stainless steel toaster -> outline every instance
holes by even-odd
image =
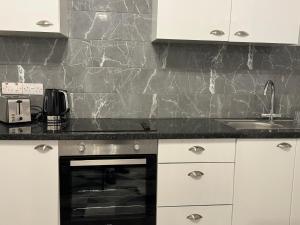
[[[0,121],[4,122],[5,123],[17,123],[30,122],[31,120],[30,99],[28,98],[20,98],[8,96],[0,96]]]

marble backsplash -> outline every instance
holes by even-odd
[[[300,47],[286,46],[267,46],[239,45],[216,43],[205,43],[182,44],[169,43],[151,44],[151,0],[73,0],[70,12],[70,39],[48,39],[34,38],[0,37],[0,81],[17,82],[42,82],[46,88],[62,88],[70,91],[71,111],[73,117],[122,118],[215,117],[259,117],[262,112],[267,112],[270,100],[263,95],[263,88],[266,81],[272,79],[276,86],[276,112],[280,112],[285,116],[292,116],[295,110],[300,110]],[[41,97],[33,97],[33,102],[40,105]]]

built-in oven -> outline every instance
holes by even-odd
[[[60,209],[61,225],[155,225],[156,217],[156,194],[157,140],[150,140],[108,141],[101,140],[97,141],[59,141],[60,167]]]

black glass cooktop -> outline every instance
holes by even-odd
[[[61,129],[65,132],[132,132],[151,131],[155,131],[155,129],[151,126],[150,122],[146,120],[122,119],[80,119],[72,120],[72,119],[67,122],[63,124],[62,125]]]
[[[11,134],[18,134],[51,132],[59,133],[78,132],[87,132],[91,133],[96,132],[100,133],[109,132],[156,132],[155,125],[151,124],[150,120],[134,119],[69,119],[68,121],[63,123],[60,125],[50,125],[44,122],[36,122],[20,124],[6,124],[0,123],[0,133],[5,131]]]

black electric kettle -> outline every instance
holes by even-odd
[[[70,111],[68,100],[68,96],[67,91],[58,89],[46,89],[44,94],[43,105],[43,119],[49,123],[59,123],[63,122],[67,119],[69,111]]]

